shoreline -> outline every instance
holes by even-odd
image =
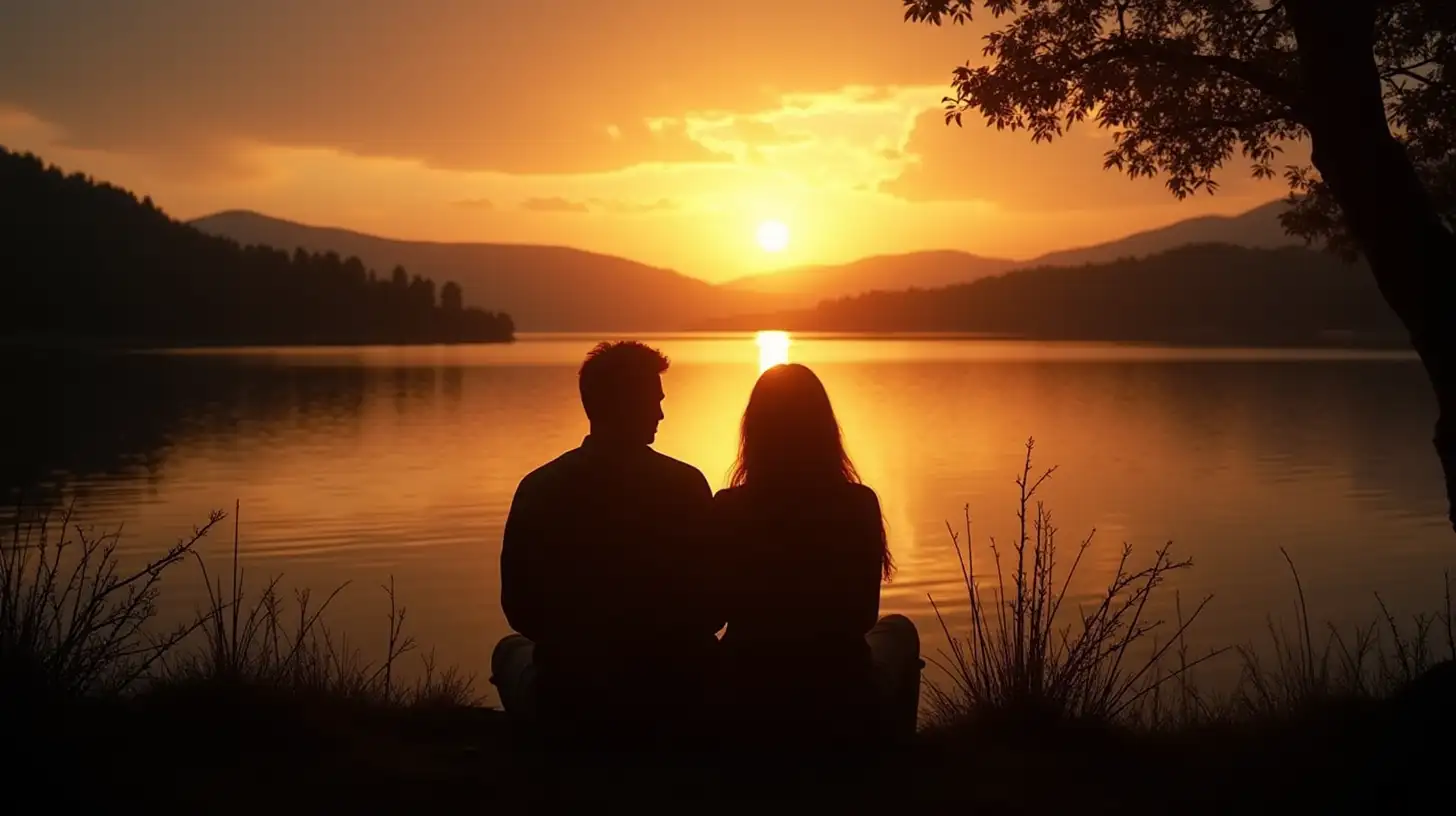
[[[51,352],[133,354],[256,350],[271,349],[406,347],[482,345],[508,345],[518,342],[519,338],[514,334],[510,338],[494,339],[367,341],[304,341],[273,343],[243,342],[192,343],[175,345],[144,343],[96,342],[65,340],[19,339],[7,338],[0,341],[0,353],[29,352],[42,353]]]

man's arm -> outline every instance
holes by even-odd
[[[533,640],[539,640],[546,628],[544,598],[544,576],[542,572],[542,543],[540,531],[540,517],[534,497],[536,491],[528,478],[520,483],[514,495],[504,528],[500,560],[501,604],[508,622],[515,631]]]

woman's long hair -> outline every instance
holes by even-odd
[[[751,393],[741,424],[739,453],[728,480],[731,486],[763,486],[774,495],[791,496],[794,492],[835,483],[862,484],[861,479],[845,449],[840,427],[827,392],[819,378],[808,367],[795,363],[771,366],[760,376]],[[887,579],[894,568],[881,520],[882,572]]]

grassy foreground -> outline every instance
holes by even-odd
[[[472,678],[437,669],[404,632],[405,611],[385,587],[390,613],[384,658],[367,662],[326,624],[330,597],[282,596],[276,579],[250,588],[238,563],[236,527],[232,574],[208,575],[196,550],[225,520],[222,513],[134,574],[119,571],[115,535],[95,536],[64,519],[18,523],[0,551],[0,715],[10,747],[11,799],[62,807],[142,805],[152,812],[417,812],[573,803],[644,804],[666,799],[709,805],[744,799],[796,799],[858,811],[931,803],[1001,813],[1246,813],[1419,812],[1451,804],[1445,776],[1456,757],[1456,645],[1449,590],[1444,610],[1401,622],[1384,613],[1368,627],[1315,637],[1291,563],[1301,616],[1290,634],[1271,629],[1270,643],[1192,656],[1182,638],[1203,607],[1198,603],[1167,625],[1146,618],[1149,600],[1171,572],[1192,567],[1161,548],[1148,566],[1134,568],[1129,550],[1099,603],[1074,610],[1062,604],[1090,537],[1067,553],[1058,550],[1055,528],[1035,492],[1051,471],[1033,478],[1030,443],[1019,495],[1020,537],[1008,545],[991,542],[992,564],[976,563],[967,533],[953,535],[966,577],[968,620],[942,619],[953,647],[930,660],[922,731],[913,745],[864,761],[828,753],[770,767],[758,756],[582,756],[543,762],[483,699]],[[204,572],[210,601],[188,625],[157,632],[154,608],[163,576],[188,559]],[[1193,679],[1202,660],[1239,660],[1243,680],[1219,697],[1202,693]],[[419,659],[424,668],[402,683],[403,661]]]

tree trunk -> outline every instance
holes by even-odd
[[[1378,70],[1374,56],[1374,2],[1345,0],[1337,4],[1321,0],[1292,0],[1287,6],[1297,40],[1300,69],[1300,118],[1310,131],[1313,161],[1341,207],[1346,226],[1363,251],[1384,297],[1404,324],[1434,389],[1438,408],[1434,444],[1445,474],[1449,520],[1456,529],[1456,237],[1445,227],[1403,147],[1392,135],[1386,116]]]

